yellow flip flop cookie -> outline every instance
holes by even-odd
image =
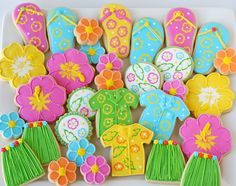
[[[129,55],[130,47],[130,41],[132,26],[132,22],[131,17],[129,12],[124,6],[116,4],[108,4],[103,7],[100,14],[100,22],[103,28],[105,33],[103,39],[104,37],[104,43],[108,52],[114,52],[119,56],[117,57],[123,58],[127,57]]]

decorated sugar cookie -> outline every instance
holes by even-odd
[[[173,46],[162,49],[159,53],[158,53],[155,59],[154,63],[157,67],[159,71],[163,74],[165,82],[166,81],[174,79],[179,79],[183,81],[184,81],[188,80],[191,76],[193,71],[194,65],[193,61],[190,55],[184,50],[178,47],[171,47]]]
[[[95,117],[96,112],[91,110],[89,106],[88,107],[88,102],[90,98],[94,95],[96,91],[94,89],[87,87],[85,88],[80,88],[75,90],[70,94],[68,99],[67,102],[67,108],[69,112],[76,112],[81,114],[85,116],[85,117],[92,118],[94,115]]]
[[[74,30],[77,25],[78,20],[76,14],[70,10],[66,8],[57,8],[53,9],[48,13],[47,18],[47,31],[49,39],[51,52],[54,54],[55,53],[63,53],[67,50],[71,48],[74,48],[75,40],[74,34]]]
[[[45,53],[46,53],[49,47],[48,41],[47,40],[46,29],[44,13],[42,11],[38,6],[32,3],[24,3],[19,5],[18,5],[14,10],[12,14],[13,21],[20,33],[26,45],[27,44],[31,44],[35,46],[41,51]]]
[[[130,41],[132,25],[132,20],[129,12],[124,6],[117,4],[106,4],[102,9],[100,15],[100,22],[104,31],[104,43],[108,52],[114,52],[116,53],[118,57],[123,58],[127,57],[129,55],[130,45]]]
[[[123,88],[119,88],[121,89],[111,90],[100,90],[94,95],[90,98],[89,102],[89,106],[90,106],[92,110],[98,110],[97,114],[96,115],[96,128],[97,136],[99,137],[108,129],[112,126],[114,125],[121,124],[127,125],[133,123],[132,118],[130,107],[135,108],[138,106],[139,101],[139,97],[135,94],[127,89]]]
[[[82,52],[78,50],[73,48],[66,51],[63,54],[59,53],[53,54],[49,60],[47,62],[47,68],[49,72],[49,76],[50,74],[55,79],[57,83],[65,88],[67,92],[67,94],[71,93],[75,89],[83,87],[91,83],[93,79],[94,75],[94,70],[92,66],[88,63],[88,59],[86,55]]]
[[[165,93],[159,89],[157,89],[147,92],[146,92],[140,95],[140,105],[146,107],[143,112],[139,120],[140,124],[146,127],[154,132],[154,136],[153,139],[158,139],[166,140],[170,139],[176,124],[176,119],[178,118],[182,121],[187,118],[190,114],[190,113],[187,107],[184,103],[179,97],[175,96],[169,95]]]
[[[212,73],[207,76],[206,76],[199,74],[196,75],[186,83],[186,85],[188,89],[188,94],[187,94],[185,102],[189,109],[193,113],[195,117],[197,117],[202,114],[210,114],[214,115],[219,116],[223,113],[228,111],[232,108],[235,97],[235,96],[234,92],[230,89],[230,80],[228,77],[221,75],[218,73]]]
[[[8,46],[4,48],[2,52],[2,56],[0,60],[0,76],[3,80],[7,80],[9,81],[11,86],[15,88],[19,87],[20,85],[28,83],[31,78],[32,77],[46,74],[46,70],[44,64],[45,57],[43,53],[35,47],[36,46],[30,45],[23,46],[20,44],[16,42],[12,43]]]
[[[101,37],[103,33],[102,27],[101,29],[98,22],[96,19],[81,18],[79,22],[74,31],[74,34],[76,38],[78,43],[81,45],[93,45],[97,43]]]
[[[60,142],[64,145],[66,145],[73,141],[74,141],[78,140],[82,138],[86,138],[89,139],[92,134],[92,129],[91,122],[85,117],[78,113],[72,112],[68,113],[67,113],[60,117],[59,120],[57,120],[55,128],[57,137]]]
[[[82,166],[80,167],[80,171],[81,173],[84,177],[84,181],[89,184],[102,184],[104,183],[106,178],[110,173],[110,167],[105,158],[106,157],[100,156],[88,156],[86,159],[86,160]]]
[[[219,117],[212,115],[205,114],[201,114],[197,119],[191,118],[186,119],[183,125],[181,126],[180,131],[180,135],[183,139],[182,149],[185,154],[189,157],[196,151],[215,155],[219,161],[221,158],[231,150],[232,146],[232,140],[230,131],[226,128],[222,126],[221,122]]]
[[[166,93],[171,95],[180,97],[182,100],[186,100],[185,99],[187,92],[187,88],[183,82],[181,80],[177,79],[175,79],[168,81],[164,82],[163,87],[163,91]]]
[[[132,34],[131,48],[130,57],[130,63],[132,64],[140,62],[148,62],[152,63],[156,54],[162,46],[164,41],[164,31],[162,25],[156,20],[152,18],[146,17],[140,19],[136,21],[133,27]]]
[[[194,71],[195,73],[204,74],[208,74],[214,70],[214,61],[216,58],[216,53],[220,50],[224,50],[228,46],[230,38],[229,36],[229,32],[227,28],[221,24],[215,22],[211,22],[206,24],[201,27],[197,35],[196,40],[195,47],[193,55],[193,59],[195,64]]]
[[[133,92],[139,95],[145,92],[156,89],[160,88],[162,85],[163,80],[161,75],[157,68],[153,65],[149,63],[136,63],[138,64],[134,64],[128,67],[125,74],[125,83],[127,88]]]
[[[110,128],[104,132],[101,138],[101,142],[104,147],[112,147],[112,157],[111,155],[112,161],[112,176],[124,176],[137,175],[144,174],[145,166],[145,156],[143,144],[145,143],[148,144],[151,142],[153,135],[152,131],[144,127],[139,124],[126,125],[128,126],[120,125],[115,125]]]
[[[66,93],[65,89],[57,84],[54,79],[50,76],[46,75],[47,76],[39,76],[32,78],[29,83],[21,86],[17,91],[15,99],[16,104],[19,108],[19,113],[21,117],[25,120],[29,122],[38,121],[43,121],[52,122],[54,121],[65,112],[64,108],[63,106],[66,100]]]
[[[167,38],[166,39],[166,45],[169,46],[176,46],[180,47],[184,49],[190,54],[192,53],[196,34],[197,30],[197,22],[196,18],[194,14],[191,9],[184,8],[178,7],[180,8],[174,8],[169,11],[166,16],[164,25]]]

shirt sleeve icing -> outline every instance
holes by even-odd
[[[175,103],[176,107],[172,108],[172,110],[176,111],[177,117],[182,121],[186,119],[190,114],[189,110],[185,104],[180,98],[176,97],[175,99]]]
[[[133,130],[134,132],[134,130],[139,131],[138,134],[139,140],[142,142],[140,143],[144,143],[149,144],[152,140],[154,133],[150,130],[143,126],[139,124],[136,124]]]
[[[99,91],[95,94],[89,99],[89,105],[92,110],[96,110],[100,108],[106,100],[106,96],[104,95],[102,90]]]
[[[117,125],[115,125],[105,131],[102,135],[100,139],[101,139],[101,142],[104,147],[107,147],[112,146],[114,140],[118,134],[119,133],[117,129]]]
[[[130,92],[127,88],[124,95],[125,102],[130,106],[133,108],[136,108],[138,106],[139,102],[139,96],[131,91]]]

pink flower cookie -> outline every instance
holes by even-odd
[[[49,75],[53,76],[58,84],[66,88],[67,94],[71,93],[75,89],[83,87],[91,83],[93,79],[94,75],[94,71],[93,67],[89,64],[87,56],[82,52],[76,49],[68,49],[64,54],[58,53],[53,54],[49,60],[47,62],[47,68],[49,72]]]
[[[183,82],[181,80],[177,79],[172,79],[174,80],[166,81],[163,85],[163,91],[166,92],[166,93],[171,95],[180,97],[183,101],[184,100],[187,93],[187,89]]]
[[[41,76],[33,77],[29,83],[21,86],[17,91],[15,99],[17,105],[20,107],[19,112],[20,116],[25,120],[29,122],[38,121],[43,121],[52,122],[54,121],[65,112],[64,108],[63,106],[66,100],[66,92],[64,88],[58,85],[52,77],[47,75],[48,76]]]
[[[80,167],[80,171],[81,173],[84,177],[85,182],[89,184],[103,184],[106,178],[110,173],[110,167],[106,160],[103,156],[94,156],[92,155],[87,157],[83,165]]]
[[[195,14],[189,9],[185,8],[172,8],[168,13],[165,20],[165,29],[167,37],[166,45],[169,46],[178,46],[183,48],[188,52],[191,54],[193,50],[193,46],[197,30]]]
[[[18,5],[14,10],[12,14],[13,21],[21,34],[26,45],[27,44],[31,44],[35,46],[40,50],[45,53],[48,49],[49,47],[46,34],[46,30],[44,14],[40,8],[36,5],[32,3],[25,3]]]
[[[180,134],[183,139],[182,149],[185,154],[189,157],[196,151],[196,152],[205,153],[211,154],[217,156],[217,157],[219,161],[222,157],[222,156],[226,154],[231,150],[232,144],[231,134],[229,130],[223,127],[221,123],[220,118],[214,115],[202,114],[197,119],[191,118],[186,119],[183,125],[180,129]]]

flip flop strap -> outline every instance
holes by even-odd
[[[127,17],[128,16],[121,14],[118,10],[114,9],[112,10],[108,9],[110,10],[106,13],[105,14],[100,20],[100,22],[103,22],[104,21],[113,14],[115,14],[115,15],[117,18],[123,20],[121,19],[128,21],[126,22],[132,23],[132,20]]]
[[[15,22],[16,22],[17,25],[21,17],[24,12],[29,12],[34,14],[37,15],[43,16],[44,15],[43,12],[36,11],[25,7],[21,7],[20,10],[20,11]]]
[[[172,18],[166,23],[166,27],[167,26],[175,20],[176,20],[176,18],[180,17],[186,22],[194,28],[196,27],[190,20],[183,15],[182,16],[182,12],[180,11],[178,11],[174,13]]]
[[[66,21],[75,26],[77,26],[77,24],[72,20],[66,16],[62,14],[57,14],[55,15],[51,18],[47,24],[47,26],[56,18],[59,16],[63,18],[62,19],[66,20]]]

